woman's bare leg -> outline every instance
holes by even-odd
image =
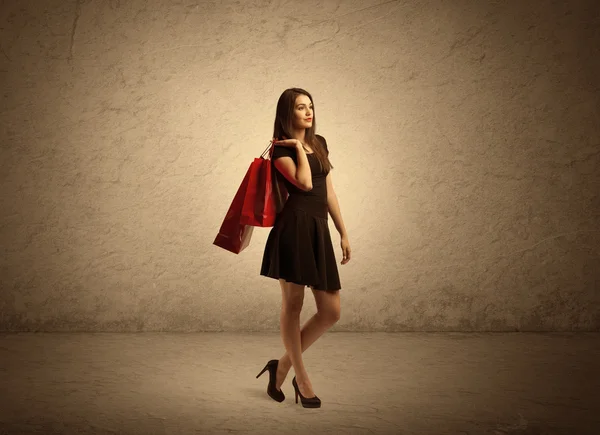
[[[339,291],[325,291],[312,289],[315,299],[317,307],[317,312],[304,325],[300,333],[301,339],[301,352],[304,352],[311,345],[328,329],[340,319],[340,296]],[[278,367],[276,387],[279,389],[286,377],[289,369],[293,366],[289,351],[280,358]],[[301,378],[295,368],[299,388]],[[286,282],[284,280],[280,280],[283,291]],[[301,389],[303,396],[305,392]],[[293,285],[298,285],[291,283]]]
[[[302,356],[300,325],[300,313],[303,305],[304,295],[304,285],[300,285],[282,280],[280,280],[282,291],[282,305],[280,319],[280,325],[281,337],[292,365],[296,374],[296,378],[301,394],[306,397],[312,397],[315,395],[310,384],[309,378],[303,363]]]

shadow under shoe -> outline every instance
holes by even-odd
[[[256,377],[257,378],[263,374],[267,369],[269,372],[269,381],[267,389],[267,394],[274,400],[278,402],[282,402],[285,398],[284,393],[280,390],[276,390],[276,376],[278,365],[279,360],[270,360],[262,370]]]

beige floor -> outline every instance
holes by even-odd
[[[542,333],[349,333],[329,331],[303,354],[315,393],[323,400],[321,409],[306,409],[295,403],[291,370],[282,388],[287,399],[279,404],[266,395],[268,372],[255,379],[269,358],[279,358],[284,350],[278,333],[43,333],[0,334],[0,434],[287,434],[600,434],[600,333]]]

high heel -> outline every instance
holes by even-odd
[[[274,400],[278,402],[282,402],[285,398],[284,393],[280,390],[276,390],[276,374],[279,360],[270,360],[262,370],[256,377],[257,378],[263,374],[267,370],[269,370],[269,381],[268,385],[267,390],[268,395]]]
[[[305,397],[300,393],[298,385],[296,381],[296,377],[294,376],[292,383],[294,387],[295,391],[295,395],[296,403],[298,403],[298,395],[300,395],[302,406],[306,408],[321,408],[321,402],[319,398],[315,395],[314,397],[308,398]]]

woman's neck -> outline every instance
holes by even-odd
[[[293,138],[297,139],[298,140],[304,145],[306,144],[306,139],[305,141],[306,136],[305,133],[306,129],[298,129],[300,130],[295,130],[292,132]]]

